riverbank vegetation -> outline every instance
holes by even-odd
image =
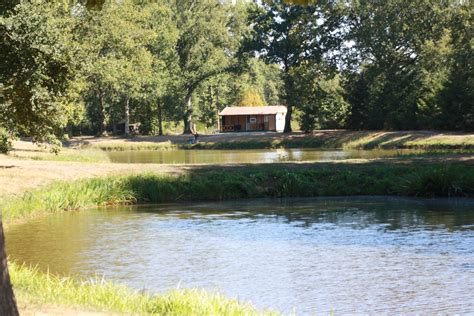
[[[116,285],[99,278],[95,278],[84,281],[74,279],[70,277],[63,277],[41,272],[39,269],[13,263],[9,266],[12,281],[21,306],[25,305],[28,312],[28,305],[39,306],[45,304],[50,305],[59,305],[63,307],[79,307],[84,310],[118,313],[172,315],[272,315],[277,313],[258,311],[248,303],[243,303],[225,298],[219,294],[198,290],[176,290],[160,295],[147,294],[141,291],[134,291],[123,286]]]
[[[128,138],[112,137],[101,137],[97,138],[87,137],[74,138],[67,142],[67,147],[86,149],[100,149],[106,151],[146,150],[200,149],[263,149],[296,148],[335,149],[411,149],[434,150],[474,150],[474,134],[464,133],[446,133],[431,131],[363,131],[335,130],[327,130],[310,133],[241,133],[200,135],[198,144],[189,144],[190,137],[179,135],[157,136],[140,136]]]
[[[398,162],[390,164],[380,163],[342,164],[320,163],[317,168],[310,164],[277,164],[218,167],[195,167],[185,173],[177,175],[152,173],[124,176],[115,176],[81,180],[69,182],[58,182],[40,189],[27,192],[21,197],[5,202],[2,206],[4,219],[8,221],[28,218],[34,216],[91,207],[119,204],[173,202],[184,201],[241,199],[239,198],[336,196],[345,195],[391,195],[429,197],[474,197],[474,170],[465,164],[453,164],[449,165],[437,163],[427,164]]]

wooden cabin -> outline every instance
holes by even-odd
[[[283,132],[285,125],[285,118],[287,111],[286,106],[246,106],[244,107],[227,107],[219,113],[220,121],[220,132],[239,132],[262,131],[270,131]]]

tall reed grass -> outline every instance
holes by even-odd
[[[393,165],[381,164],[357,165],[325,164],[317,167],[273,164],[268,165],[250,165],[242,167],[207,167],[189,172],[183,175],[163,175],[150,173],[138,175],[108,177],[56,183],[47,187],[26,193],[23,197],[4,202],[0,207],[6,220],[25,218],[41,214],[80,209],[90,207],[117,204],[148,203],[200,200],[222,200],[246,198],[275,197],[302,197],[352,195],[391,195],[433,197],[474,197],[474,168],[464,165],[441,165],[403,164]]]
[[[174,290],[162,295],[153,295],[132,290],[126,287],[114,284],[99,278],[95,278],[85,281],[76,280],[70,277],[61,277],[42,272],[37,269],[14,263],[10,263],[9,268],[12,281],[16,294],[21,301],[39,305],[44,304],[77,307],[87,309],[118,313],[137,314],[182,315],[273,315],[277,313],[258,311],[250,304],[228,299],[216,292],[209,292],[202,290]]]

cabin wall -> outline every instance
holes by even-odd
[[[272,131],[276,131],[276,116],[274,115],[268,115],[269,119],[268,117],[268,130]]]
[[[285,123],[285,113],[280,113],[276,115],[272,114],[268,115],[230,115],[221,117],[221,125],[220,131],[223,132],[266,131],[283,131]]]
[[[283,132],[285,127],[285,113],[278,113],[276,116],[276,131],[279,132]]]

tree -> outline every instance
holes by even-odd
[[[265,105],[265,102],[262,97],[260,93],[254,88],[248,88],[247,90],[243,91],[243,93],[239,96],[237,101],[236,104],[238,106],[261,106]]]
[[[300,121],[300,125],[305,132],[310,132],[317,128],[328,129],[343,128],[346,124],[349,113],[349,105],[345,97],[345,92],[341,84],[341,76],[332,70],[320,65],[314,65],[307,63],[303,63],[299,67],[292,70],[292,75],[295,79],[295,89],[297,97],[296,100],[301,110]]]
[[[155,104],[154,112],[156,113],[156,117],[158,128],[158,134],[163,136],[163,119],[165,114],[169,114],[170,110],[174,110],[175,106],[174,102],[170,102],[170,96],[176,93],[175,88],[177,80],[178,70],[178,58],[175,50],[179,33],[176,25],[173,21],[173,12],[169,4],[148,3],[145,9],[149,14],[148,22],[152,30],[155,32],[156,36],[153,41],[149,44],[148,48],[153,56],[153,74],[151,80],[147,86],[148,92],[145,98],[150,105]]]
[[[444,89],[439,92],[439,102],[443,118],[439,128],[448,129],[474,131],[474,49],[473,29],[472,25],[473,15],[472,5],[467,1],[452,4],[444,13],[449,17],[447,28],[449,29],[450,41],[447,45],[450,45],[451,49],[448,60],[443,60],[442,70],[447,62],[451,67]]]
[[[19,315],[14,294],[13,291],[8,269],[6,252],[5,251],[5,240],[3,230],[3,225],[2,220],[0,214],[0,270],[1,274],[0,287],[0,315],[9,316],[14,316]]]
[[[72,91],[78,87],[73,84],[77,71],[76,50],[73,44],[72,37],[74,23],[69,13],[62,4],[50,3],[38,0],[19,4],[0,17],[0,58],[2,62],[0,66],[0,86],[1,90],[0,107],[0,124],[12,134],[19,134],[32,136],[35,142],[51,142],[59,145],[57,138],[66,124],[74,106],[73,97],[77,91]]]
[[[228,4],[224,4],[211,0],[174,0],[173,7],[177,26],[179,33],[176,48],[176,53],[178,57],[177,78],[182,96],[182,118],[184,122],[184,134],[194,132],[193,123],[194,109],[192,103],[193,94],[200,85],[210,78],[234,70],[236,63],[234,59],[238,48],[240,30],[243,26],[243,21],[239,20],[237,15],[232,15],[230,11],[239,9]]]
[[[348,89],[354,116],[350,120],[352,128],[387,129],[414,129],[422,127],[423,121],[418,118],[426,114],[427,107],[434,107],[432,96],[428,102],[432,105],[427,105],[427,87],[435,82],[428,77],[438,71],[439,62],[428,60],[436,57],[433,50],[427,49],[430,43],[441,43],[444,35],[445,18],[444,13],[446,6],[428,1],[389,0],[384,2],[368,1],[351,3],[348,18],[348,26],[350,30],[347,40],[353,43],[352,50],[355,56],[349,59],[353,70],[348,76],[349,85]]]
[[[341,38],[337,32],[342,22],[342,16],[339,12],[339,6],[330,4],[310,5],[305,6],[290,4],[286,4],[282,1],[264,2],[261,6],[253,5],[249,17],[249,24],[253,26],[252,33],[246,40],[245,50],[255,52],[268,62],[280,65],[283,71],[284,93],[283,97],[288,110],[285,121],[285,132],[292,132],[291,120],[296,97],[294,93],[294,83],[295,79],[292,75],[292,69],[297,67],[303,62],[309,62],[318,63],[324,60],[326,54],[339,45]]]
[[[128,133],[127,129],[130,121],[130,99],[139,97],[145,85],[152,79],[153,69],[153,57],[147,47],[154,39],[156,35],[153,30],[149,28],[147,23],[148,15],[138,6],[129,1],[124,1],[117,4],[113,3],[105,3],[101,10],[86,11],[78,18],[82,20],[80,31],[78,33],[78,41],[82,44],[83,54],[82,58],[84,62],[83,74],[89,84],[89,94],[92,100],[91,105],[98,104],[98,132],[102,135],[106,134],[109,108],[115,104],[124,104],[120,111],[125,122],[125,133]]]
[[[7,128],[10,134],[25,134],[33,137],[35,141],[40,142],[48,141],[57,143],[57,137],[67,122],[73,106],[71,102],[74,77],[76,73],[75,52],[71,39],[73,23],[69,14],[63,5],[41,1],[24,2],[20,4],[15,1],[7,1],[1,3],[0,10],[0,70],[0,127]],[[1,273],[0,290],[0,315],[18,315],[17,309],[8,271],[2,222],[0,218],[0,269]]]

